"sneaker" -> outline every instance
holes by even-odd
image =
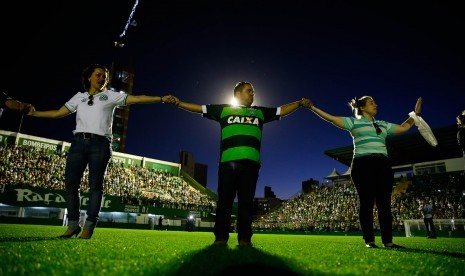
[[[239,246],[242,247],[253,247],[252,243],[250,242],[252,241],[244,240],[240,240],[239,242]]]
[[[384,247],[386,248],[401,249],[406,247],[399,245],[392,243],[387,243],[389,244],[384,244]]]
[[[214,241],[213,245],[218,246],[222,246],[227,244],[227,240],[222,239],[218,239]]]
[[[378,246],[374,243],[366,243],[366,248],[378,248]]]

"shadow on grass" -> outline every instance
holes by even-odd
[[[292,266],[292,260],[288,260],[268,254],[258,249],[252,247],[242,248],[240,247],[232,248],[225,246],[214,246],[212,245],[182,258],[185,260],[182,265],[172,265],[177,268],[172,272],[172,275],[234,275],[239,276],[247,274],[248,275],[300,275]]]
[[[0,237],[0,243],[3,242],[33,242],[38,241],[57,240],[65,240],[65,239],[58,237],[40,237],[26,236],[24,237]]]
[[[457,258],[461,259],[465,259],[465,254],[463,253],[456,252],[452,252],[433,250],[418,249],[410,248],[398,249],[380,248],[383,250],[397,250],[400,252],[404,252],[419,253],[423,254],[427,253],[428,254],[441,255],[447,257]]]

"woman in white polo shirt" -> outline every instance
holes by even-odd
[[[378,211],[378,218],[382,240],[384,247],[391,248],[405,248],[392,242],[392,228],[391,197],[393,181],[393,172],[388,157],[386,142],[387,135],[404,133],[410,129],[414,124],[414,119],[410,117],[400,125],[374,119],[377,112],[377,105],[371,96],[364,96],[358,99],[354,99],[349,103],[354,113],[355,117],[344,117],[334,116],[327,113],[316,107],[312,103],[306,106],[322,119],[329,122],[342,129],[349,131],[353,138],[354,144],[353,158],[351,166],[351,177],[358,193],[360,204],[359,218],[365,243],[367,248],[376,248],[373,224],[374,219],[373,210],[376,203]],[[420,97],[417,101],[415,108],[415,112],[418,116],[421,110],[422,99]]]
[[[92,64],[84,69],[82,73],[82,81],[85,91],[76,94],[58,110],[38,111],[32,106],[28,114],[35,117],[50,118],[59,118],[76,113],[76,128],[73,132],[74,138],[67,157],[65,173],[65,182],[67,197],[68,223],[68,230],[59,237],[68,238],[78,235],[82,229],[79,221],[81,204],[79,191],[82,177],[87,165],[89,169],[89,200],[87,210],[87,218],[83,226],[83,230],[79,238],[86,239],[91,238],[99,218],[99,214],[103,195],[103,186],[105,174],[112,155],[112,150],[111,146],[113,117],[114,109],[118,106],[125,106],[135,104],[156,103],[163,102],[163,96],[130,95],[105,89],[108,83],[109,70],[105,66],[97,64]]]

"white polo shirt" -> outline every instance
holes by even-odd
[[[92,133],[112,138],[112,134],[113,114],[116,107],[126,105],[127,93],[111,91],[112,90],[106,90],[93,95],[93,106],[88,105],[89,98],[90,94],[87,92],[79,92],[72,97],[69,101],[65,103],[65,107],[72,113],[76,112],[76,128],[72,133],[83,132]]]

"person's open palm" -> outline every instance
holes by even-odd
[[[423,98],[419,97],[416,103],[415,108],[415,114],[419,115],[421,111],[422,99]]]

